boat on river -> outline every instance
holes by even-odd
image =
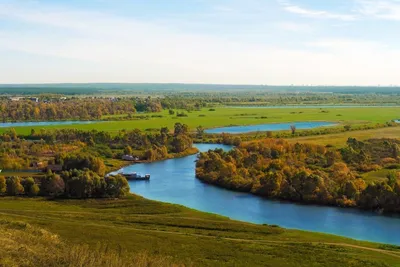
[[[142,175],[135,172],[131,173],[120,173],[128,180],[150,180],[150,174],[148,174]]]

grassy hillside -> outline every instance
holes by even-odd
[[[164,127],[169,127],[171,130],[176,122],[180,122],[186,124],[193,130],[200,125],[206,128],[234,125],[252,125],[269,123],[313,121],[329,121],[341,123],[352,124],[384,123],[399,118],[400,108],[391,107],[349,108],[249,108],[238,108],[219,107],[213,112],[208,109],[187,113],[188,117],[177,117],[174,115],[169,115],[167,110],[161,113],[149,114],[150,119],[144,119],[121,121],[109,121],[90,124],[72,125],[61,125],[33,127],[15,127],[16,131],[20,134],[29,134],[32,128],[38,131],[43,128],[72,128],[86,130],[90,130],[94,129],[112,132],[116,132],[123,129],[132,129],[137,128],[142,130],[154,128],[157,124],[157,128]],[[153,115],[162,115],[162,117],[150,117]],[[8,129],[6,128],[1,128],[0,133]],[[108,117],[109,120],[113,118]],[[115,116],[116,118],[121,116]]]
[[[187,266],[345,266],[400,266],[400,250],[396,247],[357,241],[329,235],[282,229],[278,227],[233,221],[220,216],[199,212],[180,206],[151,201],[135,196],[131,196],[125,199],[115,200],[65,200],[49,201],[41,199],[22,199],[2,198],[0,208],[0,266],[44,266],[48,265],[67,266],[171,266],[175,264]]]

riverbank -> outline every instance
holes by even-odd
[[[24,231],[25,227],[20,227],[21,223],[36,227],[42,228],[62,243],[74,245],[88,244],[95,251],[99,243],[106,243],[109,251],[120,251],[124,258],[133,257],[139,253],[145,253],[151,257],[155,256],[169,259],[168,263],[160,266],[170,266],[169,262],[191,266],[312,266],[399,266],[400,252],[398,247],[366,242],[362,242],[331,235],[283,229],[279,227],[234,221],[222,216],[201,212],[176,205],[148,200],[138,196],[131,195],[126,198],[113,200],[64,200],[48,201],[43,199],[3,198],[0,210],[0,224],[8,229],[17,229]],[[19,235],[19,244],[24,243],[24,235]],[[6,246],[5,242],[0,242],[1,251]],[[24,260],[19,252],[15,257]]]

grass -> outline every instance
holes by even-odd
[[[41,172],[30,172],[14,171],[16,172],[8,171],[4,171],[0,173],[1,176],[9,177],[13,176],[17,176],[22,178],[31,177],[35,178],[36,177],[41,177],[45,174]]]
[[[71,265],[53,264],[53,266],[94,266],[96,265],[74,264],[80,259],[92,262],[96,257],[104,260],[95,262],[99,266],[142,266],[134,264],[135,260],[142,259],[146,262],[154,262],[145,266],[172,266],[173,263],[188,266],[400,266],[400,253],[398,247],[358,241],[330,235],[283,229],[278,227],[233,221],[221,216],[196,211],[181,206],[152,201],[133,195],[124,199],[114,200],[63,200],[49,201],[42,199],[2,198],[0,208],[0,266],[46,266],[52,263],[72,261]],[[100,245],[107,243],[107,249]]]
[[[295,142],[304,143],[311,143],[323,145],[333,145],[338,147],[342,147],[346,145],[346,141],[347,141],[349,137],[355,138],[359,140],[365,140],[373,138],[399,138],[400,134],[400,127],[387,127],[385,128],[367,130],[353,131],[334,134],[321,135],[317,136],[311,136],[292,138],[286,139],[290,142],[297,143]]]
[[[310,109],[306,108],[244,108],[218,107],[215,112],[208,109],[209,108],[187,113],[189,117],[178,117],[169,115],[167,111],[153,114],[151,113],[145,115],[162,115],[162,118],[152,118],[140,120],[122,121],[106,121],[92,124],[74,125],[57,125],[42,127],[15,127],[18,134],[29,134],[32,128],[36,130],[52,128],[73,128],[85,130],[90,130],[94,129],[112,132],[117,132],[123,129],[132,129],[137,128],[142,130],[151,129],[157,124],[156,128],[165,127],[172,129],[176,122],[186,123],[193,131],[199,124],[206,128],[234,125],[249,125],[284,122],[319,121],[329,121],[341,123],[353,124],[383,123],[398,118],[400,112],[400,108],[390,107],[377,107],[345,108],[314,108]],[[6,131],[8,128],[1,128],[0,132]],[[122,116],[118,114],[115,118]]]
[[[366,173],[363,175],[363,179],[368,183],[375,182],[381,182],[386,181],[388,180],[387,176],[390,172],[395,171],[400,171],[398,170],[392,170],[386,169],[382,169],[380,170],[374,171]]]
[[[80,266],[91,267],[106,266],[113,267],[136,266],[142,267],[153,266],[168,266],[172,265],[168,257],[154,256],[150,256],[144,253],[139,253],[132,257],[126,257],[122,255],[120,250],[112,250],[106,245],[99,244],[94,247],[86,245],[71,245],[64,242],[57,235],[40,228],[23,222],[2,220],[0,223],[0,229],[2,236],[0,239],[0,266]]]

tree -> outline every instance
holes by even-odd
[[[203,138],[204,132],[205,131],[203,127],[202,126],[198,126],[196,129],[196,134],[197,138]]]
[[[387,175],[388,183],[393,189],[395,185],[397,183],[398,177],[398,173],[395,171],[390,171]]]
[[[177,136],[183,134],[187,134],[188,132],[188,126],[184,124],[178,123],[177,122],[174,126],[174,136]]]
[[[174,152],[179,153],[184,151],[187,149],[192,147],[193,140],[188,136],[186,135],[179,135],[173,138],[172,145]]]
[[[55,197],[63,195],[65,191],[65,185],[64,180],[58,175],[50,172],[42,179],[41,190],[41,194],[45,196],[50,196]]]
[[[6,180],[4,176],[0,176],[0,195],[5,193],[7,188]]]
[[[31,197],[37,196],[39,193],[40,189],[38,185],[37,185],[35,181],[32,177],[29,177],[25,179],[23,183],[25,194],[26,194]]]
[[[156,152],[152,149],[150,149],[146,151],[145,154],[145,158],[149,161],[155,161],[157,158]]]
[[[15,129],[13,128],[11,128],[9,132],[9,134],[12,140],[17,140],[18,138],[18,136]]]
[[[22,195],[24,192],[24,188],[21,184],[20,178],[18,177],[9,177],[6,179],[7,191],[7,195],[12,196]]]
[[[100,177],[94,172],[90,170],[87,169],[83,170],[73,170],[69,172],[63,172],[62,175],[64,181],[66,185],[66,189],[65,189],[67,196],[77,198],[89,198],[101,192],[102,186],[99,180]]]
[[[147,111],[152,112],[160,112],[162,111],[162,107],[160,102],[158,101],[150,101],[149,105],[148,103]]]
[[[399,146],[395,143],[392,143],[390,147],[391,147],[392,153],[392,157],[395,159],[397,159],[399,155],[400,151],[400,150]]]
[[[132,147],[128,145],[128,147],[127,145],[124,149],[124,154],[127,155],[133,155],[133,151]]]
[[[109,176],[105,177],[106,187],[106,194],[110,197],[118,197],[116,198],[122,197],[128,194],[130,190],[130,188],[127,180],[124,176],[117,174],[119,175],[113,176]]]
[[[91,162],[89,166],[89,169],[93,171],[99,175],[102,176],[104,176],[106,172],[106,167],[103,160],[102,159],[97,157],[93,157],[92,159],[91,157]]]
[[[296,125],[290,125],[290,127],[292,135],[294,135],[296,132]]]
[[[357,195],[358,191],[356,186],[353,181],[347,181],[345,185],[344,194],[348,199],[355,199]]]

